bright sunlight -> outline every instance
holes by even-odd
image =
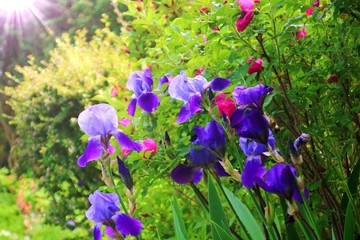
[[[0,0],[0,11],[13,12],[20,12],[27,9],[31,8],[34,2],[34,0]]]

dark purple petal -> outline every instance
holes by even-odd
[[[128,106],[128,114],[132,116],[134,116],[136,108],[137,102],[137,100],[138,99],[135,98],[131,99],[131,100]]]
[[[185,184],[193,180],[193,177],[195,173],[195,169],[193,167],[182,164],[180,164],[172,170],[171,175],[172,179],[177,183],[181,184]]]
[[[150,113],[156,110],[157,107],[160,103],[159,99],[156,93],[148,92],[140,95],[138,99],[138,103],[139,107],[146,111],[146,112]]]
[[[257,86],[251,87],[248,88],[243,86],[239,86],[235,87],[233,93],[232,93],[235,100],[237,104],[241,106],[248,105],[253,105],[260,109],[261,109],[264,101],[267,95],[271,93],[273,90],[273,88],[269,86],[266,86],[262,84],[258,84]]]
[[[188,160],[191,161],[192,165],[195,167],[203,167],[216,162],[220,159],[219,158],[211,153],[201,145],[198,144],[198,141],[193,145],[192,146],[188,155],[187,156]]]
[[[195,114],[190,111],[190,105],[189,103],[185,103],[181,108],[179,113],[177,121],[174,123],[179,124],[189,121],[188,120]]]
[[[268,136],[269,132],[268,131],[269,125],[268,121],[263,114],[261,110],[254,108],[256,109],[248,109],[244,110],[240,109],[235,110],[230,119],[231,123],[231,127],[235,128],[236,131],[240,137],[249,138],[255,141],[260,143],[267,144]]]
[[[214,164],[214,168],[216,171],[217,175],[221,177],[226,177],[231,175],[229,174],[228,174],[220,163],[219,161]]]
[[[115,108],[108,104],[98,104],[92,106],[80,113],[78,119],[78,123],[80,127],[87,135],[92,137],[94,136],[101,135],[105,137],[108,133],[117,129],[118,123],[118,119],[116,113]]]
[[[133,185],[133,180],[130,173],[128,169],[125,165],[123,161],[117,156],[118,170],[120,176],[124,183],[127,188],[127,189],[131,190],[132,189],[134,184]]]
[[[126,214],[120,213],[122,214],[116,214],[112,219],[114,220],[116,227],[117,230],[125,237],[129,235],[133,236],[135,237],[139,235],[142,229],[142,225],[141,221],[135,218],[133,218]]]
[[[165,75],[161,77],[158,82],[158,90],[160,90],[163,84],[168,83],[169,83],[169,80],[167,76]]]
[[[101,228],[102,224],[101,223],[97,223],[94,227],[93,233],[94,239],[95,240],[100,240],[102,239],[102,235]]]
[[[194,185],[195,184],[199,183],[202,179],[203,173],[202,175],[203,170],[204,169],[200,168],[194,173],[193,178]]]
[[[289,200],[292,196],[295,188],[296,188],[296,180],[294,175],[295,169],[291,169],[293,168],[289,165],[286,165],[282,163],[278,163],[278,164],[273,165],[271,169],[264,174],[264,178],[263,182],[259,181],[255,182],[265,190],[269,192],[277,194]]]
[[[85,167],[88,162],[99,159],[102,157],[103,149],[103,144],[100,140],[100,136],[96,137],[89,139],[87,146],[83,154],[78,158],[77,163],[80,167]]]
[[[115,239],[116,237],[115,232],[113,228],[109,226],[105,226],[105,228],[104,233],[110,238]]]
[[[247,158],[244,169],[241,176],[242,184],[247,188],[253,188],[255,181],[256,178],[262,178],[266,172],[266,169],[262,163],[261,158],[258,156],[251,158]]]
[[[116,212],[120,210],[119,206],[119,198],[117,194],[113,193],[102,193],[101,191],[97,190],[92,194],[90,194],[89,199],[89,200],[91,204],[90,208],[87,210],[85,214],[88,219],[93,221],[96,223],[107,223],[111,222],[111,218]]]
[[[130,139],[127,135],[122,132],[118,130],[112,133],[112,134],[116,139],[120,146],[127,148],[127,149],[139,152],[142,151],[142,144],[134,141]]]
[[[205,148],[215,152],[222,156],[225,154],[226,146],[226,140],[223,129],[222,128],[220,124],[218,124],[215,120],[211,120],[213,121],[208,122],[205,128],[199,126],[195,126],[194,129],[195,132],[200,145],[204,146]]]
[[[211,81],[210,86],[210,87],[213,91],[217,92],[221,91],[229,86],[230,82],[230,80],[222,78],[215,78]]]

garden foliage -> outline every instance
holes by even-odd
[[[13,151],[19,171],[31,167],[58,203],[57,219],[78,215],[76,219],[82,221],[86,209],[82,204],[91,192],[91,212],[100,211],[105,217],[99,220],[87,214],[88,218],[96,223],[94,232],[98,240],[101,225],[106,225],[106,234],[138,235],[137,227],[133,232],[120,226],[118,209],[143,223],[141,237],[145,239],[166,238],[176,235],[176,239],[298,239],[352,239],[359,230],[358,211],[359,147],[360,140],[359,99],[360,89],[358,75],[360,64],[358,38],[359,8],[350,8],[336,1],[239,1],[234,2],[186,1],[117,1],[129,9],[125,12],[118,12],[122,33],[119,38],[104,28],[87,44],[79,34],[73,45],[65,38],[52,53],[50,62],[40,66],[33,65],[18,69],[24,76],[24,82],[6,92],[12,97],[9,103],[15,111],[13,122],[17,126],[18,144]],[[105,196],[102,192],[117,193],[121,199],[112,196],[111,212],[95,207],[95,196]],[[121,136],[105,122],[109,118],[113,123],[115,116],[98,109],[100,102],[111,104],[116,110]],[[89,144],[85,147],[88,137],[81,138],[84,143],[79,146],[81,133],[73,118],[78,117],[79,126],[90,137]],[[142,144],[142,153],[133,145],[133,141]],[[175,224],[169,223],[171,205]],[[94,192],[101,184],[102,177],[106,184],[100,187],[101,192]],[[124,22],[125,17],[133,20]]]

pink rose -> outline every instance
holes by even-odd
[[[262,67],[263,62],[262,59],[258,58],[260,59],[258,59],[250,66],[248,70],[248,74],[252,74],[255,73],[260,72],[260,71]]]
[[[254,13],[252,12],[247,12],[245,16],[243,17],[245,18],[239,18],[237,22],[236,23],[237,29],[239,32],[243,32],[245,30],[252,20],[254,16]]]

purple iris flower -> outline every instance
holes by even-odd
[[[268,121],[265,117],[261,110],[256,108],[241,108],[235,110],[230,118],[231,127],[234,128],[240,137],[251,139],[255,141],[266,145],[268,143],[269,133],[268,128],[269,130],[269,125]]]
[[[149,113],[155,111],[160,102],[159,98],[156,94],[152,92],[153,86],[153,80],[152,75],[150,69],[146,68],[144,72],[140,71],[135,71],[130,75],[126,84],[126,87],[130,90],[134,92],[134,94],[129,104],[128,109],[128,115],[134,116],[137,104],[144,110]]]
[[[105,226],[105,234],[111,238],[118,236],[126,237],[128,235],[134,236],[138,236],[142,229],[142,225],[141,221],[126,214],[120,212],[119,202],[119,198],[117,194],[113,193],[103,193],[97,189],[93,194],[90,194],[89,199],[91,205],[85,214],[88,219],[95,222],[94,232],[94,240],[101,240],[102,237],[101,227],[103,223]]]
[[[250,106],[254,108],[262,109],[263,104],[266,97],[269,94],[273,91],[273,88],[269,86],[266,86],[262,84],[255,85],[257,86],[247,88],[247,87],[243,86],[239,86],[235,87],[232,94],[237,104],[237,105],[244,106]]]
[[[132,190],[134,184],[130,172],[127,167],[126,167],[124,162],[117,156],[118,170],[120,176],[128,190]]]
[[[190,149],[187,159],[190,161],[190,165],[181,164],[174,168],[172,172],[171,171],[171,176],[175,182],[182,184],[188,183],[192,180],[196,183],[200,181],[202,177],[202,168],[214,168],[219,176],[230,176],[225,171],[221,165],[219,161],[224,157],[226,149],[226,139],[222,128],[216,121],[212,120],[211,122],[208,122],[205,128],[199,126],[195,126],[194,130],[197,136],[197,138],[193,141],[193,145]]]
[[[230,118],[231,127],[234,128],[240,137],[251,139],[256,142],[261,143],[266,145],[268,143],[269,133],[269,123],[264,114],[262,110],[263,103],[267,95],[273,91],[273,87],[265,86],[261,84],[249,88],[242,86],[234,87],[233,96],[236,101],[236,103],[243,107],[235,110]]]
[[[266,152],[268,152],[268,149],[266,145],[258,142],[256,142],[250,139],[242,137],[240,137],[239,142],[240,142],[240,146],[246,156],[255,156],[260,155]],[[271,130],[269,128],[268,130],[268,138],[267,142],[271,147],[274,151],[275,146],[275,142],[276,142]]]
[[[293,163],[297,164],[301,164],[303,160],[300,152],[300,146],[306,144],[310,139],[311,138],[309,134],[303,133],[293,142],[289,141],[289,148],[291,156]]]
[[[142,144],[132,141],[129,137],[119,130],[117,128],[118,124],[118,120],[115,109],[111,105],[107,104],[98,104],[92,106],[80,113],[78,119],[78,123],[80,127],[90,138],[84,153],[78,158],[77,164],[81,167],[85,167],[88,162],[99,159],[101,158],[104,152],[109,152],[110,154],[114,151],[114,147],[109,144],[110,137],[114,136],[119,144],[119,145],[128,149],[140,152],[142,149]]]
[[[197,112],[202,111],[201,104],[202,98],[206,89],[210,88],[213,91],[220,91],[226,88],[230,84],[230,80],[222,78],[215,78],[209,83],[203,76],[199,75],[193,78],[188,78],[183,70],[182,72],[171,80],[168,89],[170,97],[184,102],[184,103],[180,110],[178,118],[176,122],[179,124],[187,121]]]
[[[244,169],[241,175],[242,184],[247,188],[253,188],[257,178],[262,178],[266,172],[266,168],[263,164],[260,156],[251,156],[246,159],[246,161]]]
[[[290,201],[293,198],[299,202],[303,203],[299,190],[297,186],[295,174],[296,174],[296,169],[290,165],[287,165],[283,163],[280,163],[273,165],[271,169],[266,172],[263,177],[255,177],[255,183],[265,190],[269,192],[274,193]],[[308,197],[308,192],[305,187],[304,192],[305,197]]]

